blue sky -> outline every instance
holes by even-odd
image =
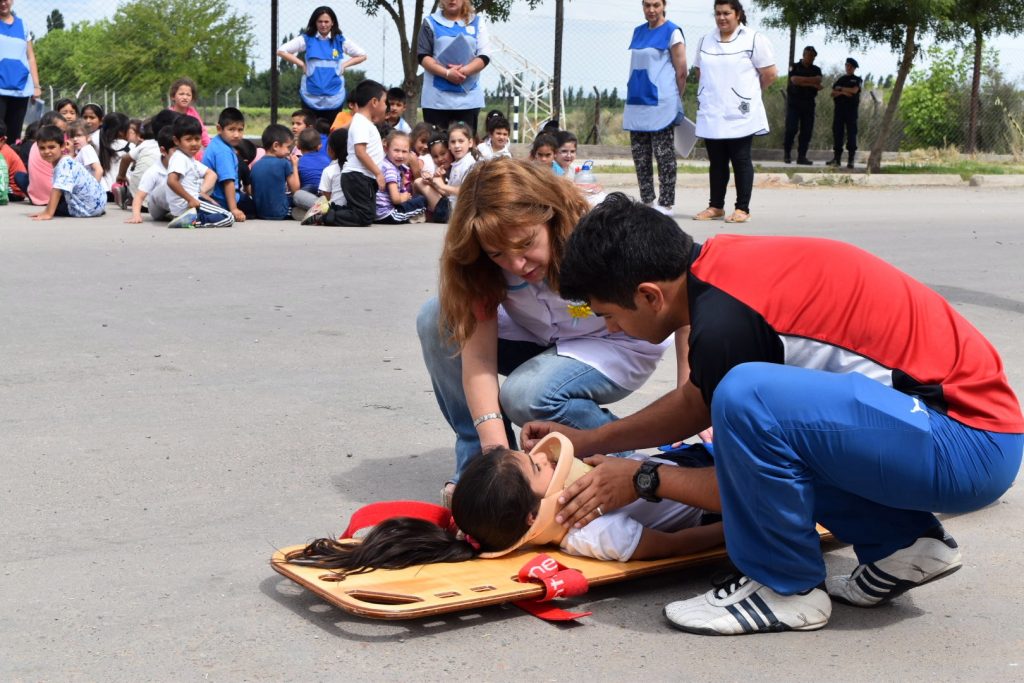
[[[567,0],[563,56],[564,85],[624,90],[628,64],[627,44],[633,27],[643,22],[640,0]],[[369,76],[391,85],[402,81],[397,34],[389,17],[369,17],[350,0],[329,3],[337,13],[345,34],[369,52],[369,60],[363,65]],[[553,2],[549,1],[531,12],[523,1],[515,4],[510,22],[493,25],[491,31],[531,61],[550,72],[553,60]],[[853,53],[841,42],[827,42],[823,30],[798,36],[798,49],[812,43],[819,52],[818,63],[825,71],[839,68],[850,53],[861,63],[861,74],[895,74],[897,57],[882,45]],[[108,0],[15,0],[14,9],[39,36],[45,32],[45,18],[53,8],[60,9],[68,23],[112,15],[117,4]],[[713,28],[711,1],[696,3],[671,0],[668,5],[669,18],[683,27],[689,46],[688,57],[692,60],[697,39]],[[270,60],[269,29],[269,2],[230,0],[240,13],[250,12],[257,31],[257,65],[264,68]],[[996,36],[989,42],[999,50],[1003,71],[1013,78],[1024,81],[1024,39]],[[280,2],[280,29],[282,36],[304,26],[312,10],[323,0]],[[785,62],[788,50],[788,33],[764,30],[756,3],[748,2],[750,25],[769,34],[780,66]],[[497,70],[487,69],[483,83],[491,88],[497,80]]]

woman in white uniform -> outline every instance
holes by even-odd
[[[685,90],[687,73],[686,48],[682,29],[666,19],[665,0],[643,0],[643,10],[647,22],[635,28],[630,45],[631,63],[622,127],[630,132],[631,151],[635,166],[642,202],[654,206],[655,198],[652,164],[652,157],[658,161],[659,188],[656,209],[671,216],[675,198],[676,173],[677,169],[674,142],[674,127],[682,122],[683,110],[680,97]]]
[[[704,139],[709,161],[710,200],[708,208],[695,215],[693,220],[708,220],[724,218],[725,196],[731,162],[735,176],[736,194],[735,209],[725,222],[743,223],[750,219],[750,202],[754,172],[751,154],[752,136],[768,134],[769,129],[766,112],[762,100],[762,91],[776,79],[777,71],[771,45],[764,35],[746,27],[746,15],[739,0],[716,0],[714,7],[716,28],[700,40],[694,64],[699,76],[696,135]]]

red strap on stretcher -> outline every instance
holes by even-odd
[[[454,531],[455,527],[451,512],[448,508],[433,504],[419,501],[387,501],[367,505],[354,512],[347,528],[339,538],[344,539],[353,538],[354,534],[363,529],[374,526],[385,520],[395,517],[411,517],[431,522],[443,528]]]
[[[587,592],[589,584],[581,572],[566,567],[546,554],[541,553],[528,560],[519,571],[518,578],[522,583],[535,582],[545,586],[545,596],[535,599],[515,601],[515,605],[537,617],[549,621],[568,621],[591,615],[593,612],[570,612],[546,603],[558,598],[578,596]],[[385,520],[395,517],[411,517],[431,522],[441,527],[452,531],[456,528],[450,510],[441,506],[419,501],[387,501],[366,505],[353,513],[348,526],[339,538],[344,539],[353,538],[358,531],[376,525]]]
[[[549,556],[542,553],[535,556],[520,568],[518,576],[520,582],[539,582],[545,586],[545,595],[538,599],[515,601],[515,605],[537,617],[549,621],[568,621],[591,615],[592,611],[580,612],[570,612],[546,603],[557,598],[581,595],[587,592],[589,584],[581,572],[566,567]]]

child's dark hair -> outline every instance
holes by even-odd
[[[538,151],[544,147],[549,147],[553,152],[557,151],[559,145],[555,136],[549,133],[544,133],[542,132],[535,138],[531,147],[530,155],[531,159],[535,157]]]
[[[262,134],[261,141],[263,148],[269,152],[274,143],[283,144],[288,144],[294,137],[290,129],[280,124],[269,124]]]
[[[410,144],[414,147],[417,140],[422,139],[426,143],[436,131],[436,127],[432,124],[425,122],[420,122],[414,126],[410,134]]]
[[[143,119],[138,127],[138,133],[141,139],[146,140],[156,139],[157,130],[155,128],[153,124],[154,120],[153,118]]]
[[[23,132],[23,136],[18,147],[19,151],[19,155],[21,155],[21,150],[26,149],[24,150],[30,149],[36,133],[40,126],[40,122],[36,121],[28,125]]]
[[[151,121],[151,125],[154,131],[158,133],[166,126],[172,126],[177,119],[183,115],[165,107],[152,117]]]
[[[119,112],[112,112],[103,117],[100,129],[99,142],[97,151],[101,166],[105,172],[109,172],[113,163],[116,152],[114,146],[117,140],[127,135],[130,121],[127,115]]]
[[[451,123],[448,129],[448,134],[449,140],[453,131],[460,131],[473,145],[469,148],[468,153],[473,158],[479,160],[480,156],[480,151],[475,147],[476,139],[473,131],[469,124],[462,121],[456,121]]]
[[[328,138],[327,144],[329,152],[333,155],[339,166],[343,166],[347,158],[347,148],[348,130],[344,127],[331,132]]]
[[[41,125],[35,135],[35,140],[37,144],[45,142],[55,142],[63,147],[65,140],[65,134],[63,130],[56,126],[52,125]]]
[[[192,93],[192,101],[195,102],[198,98],[198,92],[196,84],[191,78],[183,77],[175,80],[171,85],[168,91],[169,99],[173,99],[177,91],[183,86],[189,87]]]
[[[87,103],[81,107],[80,116],[84,116],[87,111],[93,112],[96,117],[102,121],[105,115],[103,107],[96,103]]]
[[[471,460],[464,471],[452,499],[452,514],[455,525],[475,543],[458,539],[453,530],[443,529],[432,522],[403,517],[389,519],[379,524],[359,543],[323,538],[286,555],[287,562],[339,570],[342,575],[365,573],[379,568],[397,569],[420,564],[464,561],[472,558],[479,552],[503,551],[511,547],[529,530],[528,516],[538,512],[540,499],[533,491],[514,455],[507,448],[496,448]]]
[[[202,133],[202,126],[198,119],[189,115],[180,115],[173,123],[174,136],[179,139],[187,135],[200,136]]]
[[[313,127],[322,135],[327,135],[330,133],[332,121],[328,121],[327,119],[317,118]]]
[[[496,129],[504,129],[511,132],[510,122],[502,111],[498,110],[492,110],[488,112],[485,121],[485,128],[488,135],[492,134]]]
[[[129,131],[133,128],[141,138],[141,131],[143,120],[138,118],[129,118]]]
[[[257,148],[254,142],[246,138],[242,138],[235,148],[241,161],[248,165],[257,157]]]
[[[67,123],[66,134],[70,137],[78,136],[80,135],[89,136],[90,134],[87,123],[80,119]]]
[[[372,99],[379,99],[384,96],[386,91],[383,85],[376,81],[369,79],[365,79],[354,87],[350,96],[349,100],[359,107],[365,107]]]
[[[59,112],[55,110],[51,110],[43,113],[39,120],[40,127],[48,125],[56,125],[59,123],[64,124],[65,120]]]
[[[578,146],[578,139],[575,134],[567,130],[561,130],[556,134],[557,149],[568,143],[572,143]]]
[[[7,128],[6,123],[2,120],[0,120],[0,138],[6,138],[7,134]]]
[[[175,147],[174,138],[174,129],[172,125],[164,125],[156,134],[156,139],[159,147],[166,151],[170,151]]]
[[[69,98],[63,98],[54,103],[54,110],[59,112],[62,109],[68,105],[71,105],[77,117],[79,114],[79,108],[76,102]]]
[[[386,95],[388,103],[395,102],[399,102],[403,103],[407,101],[407,94],[404,89],[397,87],[388,88]]]
[[[311,112],[304,109],[298,109],[300,110],[293,111],[289,118],[302,117],[305,126],[312,127],[317,123],[317,117]]]
[[[304,153],[317,151],[321,145],[321,140],[320,133],[314,128],[306,128],[299,133],[296,143],[299,149]]]
[[[227,107],[222,109],[218,117],[217,125],[222,128],[234,123],[245,123],[245,118],[242,112],[238,109],[234,107]]]

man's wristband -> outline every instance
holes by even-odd
[[[476,418],[473,422],[474,429],[484,422],[494,419],[502,419],[502,414],[495,412],[490,412],[492,413],[487,413]]]

